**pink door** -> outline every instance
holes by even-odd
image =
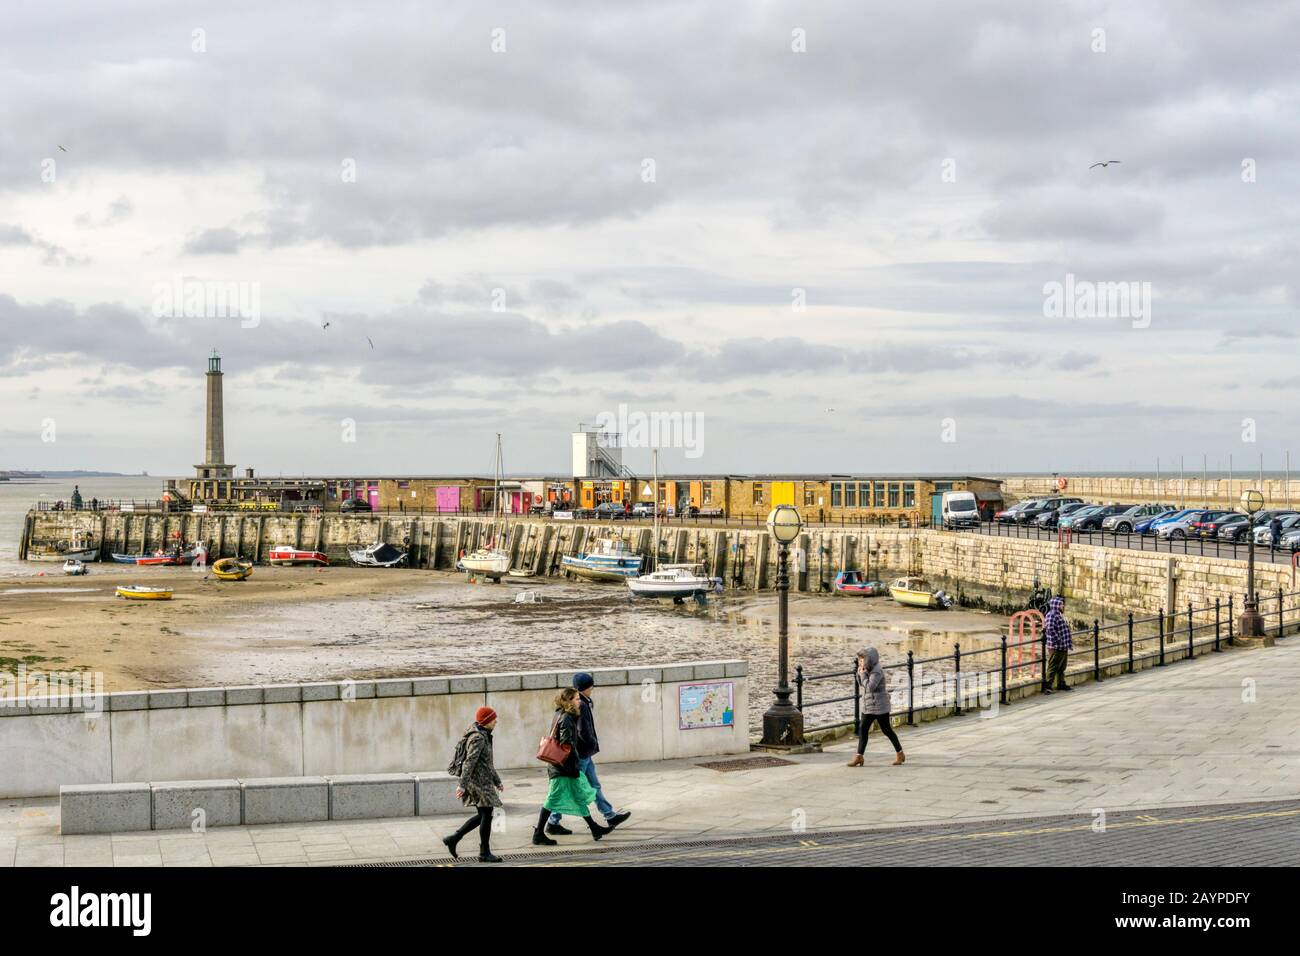
[[[436,491],[437,511],[453,513],[458,512],[460,507],[460,488],[456,486],[437,486]]]
[[[377,511],[379,508],[379,489],[377,481],[368,483],[368,491],[369,503],[372,510]]]

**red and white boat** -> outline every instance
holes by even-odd
[[[275,546],[269,550],[267,559],[270,564],[283,566],[294,565],[328,565],[329,561],[326,554],[317,551],[305,550],[287,546]]]

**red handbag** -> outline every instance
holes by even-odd
[[[559,718],[558,717],[549,734],[541,739],[536,759],[543,762],[557,767],[565,764],[571,754],[572,748],[570,744],[561,744],[557,738]]]

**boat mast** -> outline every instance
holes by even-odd
[[[657,463],[658,459],[658,448],[652,450],[652,465],[653,483],[652,487],[653,511],[653,547],[651,572],[657,571],[657,561],[659,549],[659,496]]]
[[[500,493],[502,461],[501,438],[501,433],[496,433],[496,451],[494,463],[494,538],[497,534],[496,527],[502,513],[500,505]]]

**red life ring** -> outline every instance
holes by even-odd
[[[1063,491],[1067,488],[1068,483],[1067,478],[1061,477],[1056,479],[1056,486],[1058,490]]]

